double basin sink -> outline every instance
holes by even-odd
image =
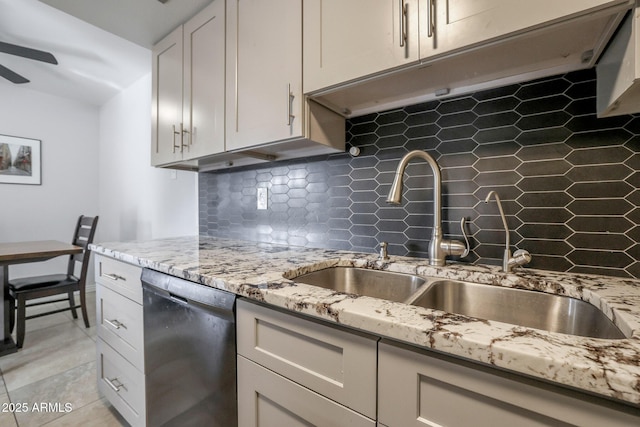
[[[468,316],[474,318],[501,322],[571,335],[609,339],[622,339],[627,338],[604,313],[594,306],[584,301],[569,297],[533,291],[438,278],[428,278],[407,274],[350,267],[333,267],[294,277],[294,281],[346,293],[377,298]]]

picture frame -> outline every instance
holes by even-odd
[[[0,184],[18,184],[41,185],[41,142],[40,140],[0,134]]]

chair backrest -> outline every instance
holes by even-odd
[[[83,247],[84,251],[82,253],[71,255],[68,266],[67,274],[73,275],[75,271],[76,262],[81,262],[81,271],[79,279],[80,285],[84,286],[87,274],[91,252],[87,246],[93,242],[99,216],[91,217],[80,215],[73,235],[72,244],[78,246]]]

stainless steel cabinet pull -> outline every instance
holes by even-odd
[[[184,139],[185,134],[189,134],[189,131],[183,128],[183,123],[180,123],[180,149],[181,153],[184,152],[184,149],[186,146],[187,150],[189,149],[189,145],[184,143]]]
[[[177,152],[176,151],[176,148],[181,148],[182,144],[178,145],[176,145],[176,135],[181,135],[181,132],[176,131],[176,126],[174,125],[172,125],[173,133],[173,153]]]
[[[407,31],[407,16],[408,4],[405,4],[405,0],[399,0],[399,4],[400,32],[400,47],[405,47],[408,38]]]
[[[427,12],[426,16],[427,30],[427,35],[429,38],[433,37],[435,31],[434,18],[435,13],[434,12],[434,1],[436,0],[427,0]]]
[[[127,388],[119,381],[117,377],[113,378],[114,379],[109,379],[105,377],[104,379],[107,384],[117,393],[122,389],[127,390]]]
[[[118,329],[122,328],[127,329],[125,325],[125,324],[122,323],[115,319],[112,320],[104,319],[104,322],[108,324],[114,328],[114,329]]]
[[[188,148],[192,143],[192,136],[190,131],[186,129],[182,129],[182,133],[183,143],[182,142],[183,147],[187,147]],[[185,136],[185,134],[187,139],[188,137],[188,142],[185,144],[184,142]]]
[[[288,84],[287,97],[287,113],[288,117],[287,126],[291,126],[292,122],[295,117],[296,116],[292,114],[292,103],[295,97],[295,96],[291,91],[291,84]]]
[[[115,281],[120,280],[126,281],[126,278],[122,276],[115,274],[102,273],[102,276]]]

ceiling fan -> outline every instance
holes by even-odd
[[[57,60],[51,53],[43,51],[3,42],[0,42],[0,53],[4,53],[51,64],[58,64]],[[0,66],[0,76],[16,84],[28,83],[30,80],[1,65]]]

